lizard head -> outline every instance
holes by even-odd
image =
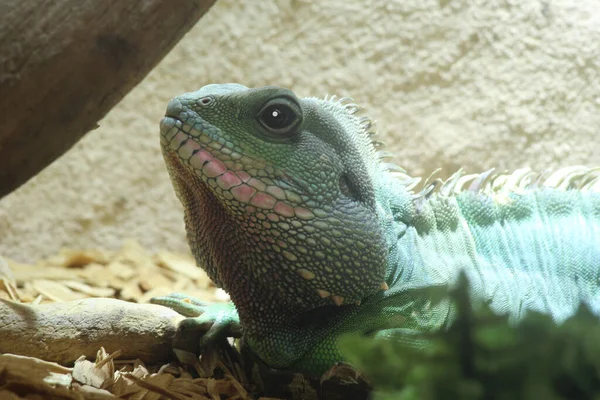
[[[375,190],[370,176],[376,157],[368,136],[358,117],[340,102],[311,98],[298,98],[292,91],[277,87],[251,89],[235,84],[207,85],[195,92],[176,97],[169,103],[165,117],[161,122],[161,142],[164,156],[177,193],[184,206],[188,240],[199,263],[215,281],[229,291],[235,303],[252,301],[237,282],[244,281],[273,294],[270,298],[301,310],[308,310],[327,304],[339,305],[357,302],[381,288],[385,272],[387,248],[376,208]]]

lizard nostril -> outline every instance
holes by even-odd
[[[173,98],[168,104],[165,115],[171,117],[177,117],[181,112],[183,108],[182,104],[180,100],[176,98]]]

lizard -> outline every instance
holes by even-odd
[[[445,181],[426,182],[417,190],[419,180],[385,159],[387,155],[373,136],[373,123],[350,98],[299,98],[293,91],[275,86],[248,88],[239,84],[212,84],[171,99],[159,127],[162,152],[174,189],[182,204],[188,241],[195,259],[215,283],[229,293],[232,304],[208,305],[180,294],[153,300],[191,316],[201,314],[195,322],[212,325],[205,337],[210,338],[228,326],[240,326],[249,349],[269,367],[317,376],[343,360],[336,343],[343,334],[356,333],[395,340],[410,340],[411,332],[444,330],[451,323],[456,312],[448,301],[436,299],[426,288],[455,284],[462,270],[470,282],[472,301],[485,301],[496,314],[507,314],[515,324],[530,310],[547,314],[558,324],[573,315],[582,302],[600,316],[600,169],[576,165],[537,175],[527,168],[504,174],[486,173],[466,175],[461,169]]]

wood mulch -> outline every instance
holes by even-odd
[[[100,345],[95,358],[82,356],[73,363],[64,365],[34,357],[5,352],[0,355],[0,399],[140,399],[148,400],[171,399],[254,399],[248,390],[247,379],[236,362],[219,357],[209,360],[219,373],[213,376],[213,367],[205,369],[207,360],[198,359],[196,368],[184,367],[177,361],[168,361],[147,365],[139,359],[120,359],[127,349],[117,349],[109,353]],[[146,303],[153,297],[179,292],[208,301],[228,301],[228,295],[215,287],[202,269],[198,268],[190,255],[161,251],[151,255],[136,241],[126,241],[118,251],[64,249],[56,255],[31,265],[0,258],[0,299],[32,306],[73,302],[89,298],[113,298],[135,303]],[[23,340],[35,341],[35,335],[24,335]]]

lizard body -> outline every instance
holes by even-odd
[[[600,315],[600,180],[597,169],[581,167],[559,170],[543,179],[524,170],[494,177],[484,174],[465,176],[460,171],[436,189],[428,184],[415,194],[416,180],[381,161],[369,132],[371,121],[356,115],[357,105],[333,99],[299,98],[289,90],[277,87],[250,89],[238,84],[208,85],[171,100],[161,124],[161,147],[173,184],[184,207],[188,240],[198,263],[218,285],[228,291],[235,305],[224,318],[239,322],[251,350],[270,367],[318,375],[342,359],[335,344],[342,334],[356,332],[397,339],[413,330],[439,330],[452,323],[453,307],[428,295],[427,287],[452,285],[463,270],[471,282],[473,300],[488,302],[495,312],[508,314],[515,323],[529,310],[547,313],[558,323],[571,316],[582,302]]]

